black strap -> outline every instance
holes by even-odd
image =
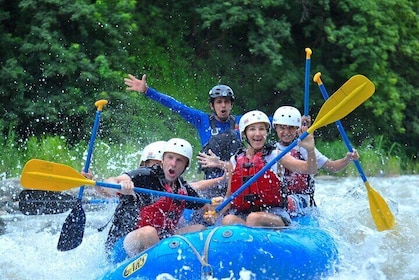
[[[217,132],[216,122],[216,118],[215,114],[211,114],[210,116],[209,114],[210,125],[212,132]],[[235,130],[235,117],[231,115],[230,114],[228,121],[229,119],[230,128],[231,130]]]

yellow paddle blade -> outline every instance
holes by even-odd
[[[327,99],[321,108],[313,124],[306,132],[311,133],[316,129],[341,119],[346,116],[372,96],[375,91],[375,86],[369,79],[362,75],[354,75],[331,96]]]
[[[374,188],[372,188],[368,182],[364,182],[367,189],[369,201],[370,209],[372,216],[378,230],[381,231],[385,230],[389,230],[393,228],[395,223],[395,219],[385,200],[382,197]]]
[[[72,168],[66,165],[46,161],[37,159],[30,159],[25,165],[21,175],[20,182],[24,188],[41,190],[62,191],[77,187],[84,185],[95,185],[95,181],[87,179],[79,172]]]

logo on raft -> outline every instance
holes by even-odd
[[[126,277],[128,277],[143,267],[147,260],[147,254],[143,254],[145,255],[142,255],[138,258],[126,266],[126,267],[123,272],[123,276]]]

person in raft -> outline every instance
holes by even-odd
[[[220,84],[213,87],[209,92],[209,106],[212,113],[207,113],[190,107],[165,94],[159,92],[153,88],[148,86],[146,82],[146,75],[142,75],[141,80],[132,75],[128,75],[124,80],[128,90],[137,91],[144,94],[144,96],[155,101],[177,113],[196,128],[199,136],[202,148],[201,152],[206,154],[218,156],[220,159],[227,162],[232,155],[239,149],[241,141],[239,136],[238,125],[240,117],[231,114],[235,99],[235,95],[233,91],[229,86]],[[208,198],[226,194],[227,185],[225,180],[220,179],[220,182],[212,187],[200,191],[201,196]],[[222,168],[201,167],[205,174],[204,179],[210,179],[224,176],[225,170]]]
[[[314,176],[309,174],[304,174],[292,171],[283,166],[282,171],[283,183],[286,184],[288,193],[288,210],[291,216],[303,215],[311,208],[317,206],[314,199],[315,183]],[[279,141],[275,144],[277,149],[284,150],[299,136],[297,132],[303,123],[310,127],[311,121],[309,116],[302,117],[300,112],[297,108],[290,106],[280,106],[275,112],[272,119],[272,124]],[[351,161],[360,159],[357,151],[349,152],[342,158],[335,160],[331,160],[315,148],[315,154],[317,162],[317,167],[330,172],[336,173],[346,168]],[[295,146],[289,153],[294,157],[303,160],[307,160],[308,156],[307,150],[301,146]]]
[[[115,177],[108,178],[105,182],[120,184],[122,188],[119,192],[120,201],[116,209],[105,247],[110,260],[115,263],[122,261],[139,253],[157,243],[162,239],[172,235],[195,231],[202,230],[206,227],[199,224],[178,227],[178,222],[185,208],[198,209],[208,205],[200,203],[147,194],[134,193],[134,186],[165,192],[195,197],[199,197],[195,190],[185,181],[181,177],[185,170],[190,166],[193,154],[192,147],[188,141],[178,138],[171,138],[164,146],[161,166],[157,164],[150,167],[142,167]]]

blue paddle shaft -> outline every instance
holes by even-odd
[[[87,157],[86,160],[83,171],[86,173],[89,171],[89,168],[91,161],[94,145],[98,129],[100,120],[101,111],[97,110],[95,115],[95,119],[89,144]],[[78,199],[82,199],[84,189],[83,185],[79,190]]]
[[[133,191],[140,193],[151,194],[168,197],[175,199],[188,201],[200,203],[205,204],[211,204],[211,200],[202,198],[184,195],[154,190],[142,188],[135,187]],[[96,187],[97,186],[116,189],[122,189],[121,185],[104,182],[95,182]]]
[[[340,120],[339,120],[335,122],[338,129],[341,135],[341,136],[345,143],[349,152],[353,152],[353,149],[348,137],[346,133]],[[354,163],[363,181],[363,182],[367,182],[367,179],[365,174],[358,160],[354,160]],[[320,84],[319,87],[323,97],[326,101],[329,97],[329,96],[325,87],[323,84]]]
[[[308,116],[309,112],[309,88],[310,70],[310,59],[306,59],[305,70],[305,86],[304,109],[304,115],[307,116]]]
[[[269,162],[260,170],[253,176],[244,184],[237,190],[233,193],[225,200],[220,205],[216,207],[215,211],[217,212],[221,211],[224,207],[239,195],[247,188],[253,183],[263,174],[274,164],[283,157],[289,152],[297,145],[299,140],[301,141],[302,140],[308,136],[309,134],[308,132],[304,132],[285,149],[273,159]]]
[[[92,156],[94,145],[98,129],[100,120],[101,111],[96,111],[95,119],[93,128],[91,138],[89,143],[88,152],[84,168],[84,172],[88,172]]]

